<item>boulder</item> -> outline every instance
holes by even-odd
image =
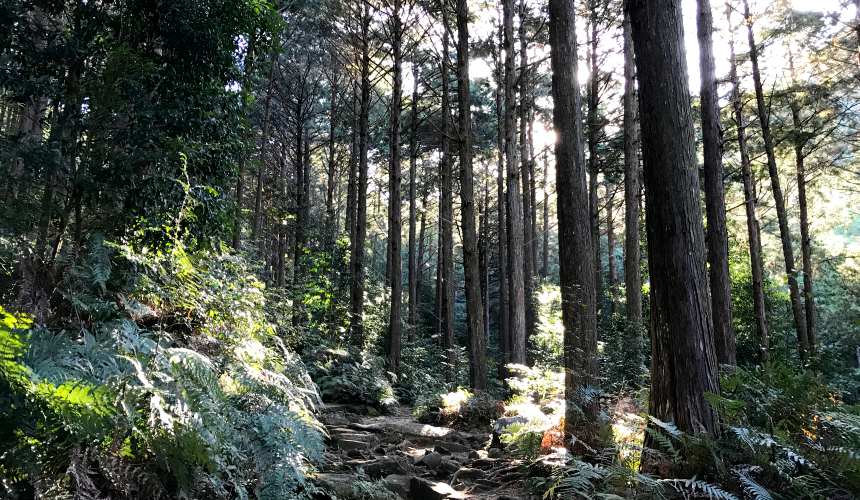
[[[383,480],[388,489],[404,498],[409,498],[411,481],[411,476],[400,474],[392,474],[385,477]]]
[[[373,479],[379,479],[394,474],[405,474],[409,472],[405,463],[401,459],[386,456],[362,464],[361,467],[367,475]]]
[[[353,494],[353,484],[360,479],[357,476],[349,474],[329,473],[321,473],[316,476],[315,481],[318,485],[334,494],[339,498],[349,499]]]
[[[442,461],[442,455],[438,453],[434,452],[429,452],[424,455],[417,463],[421,465],[435,469],[441,465]]]
[[[441,500],[464,499],[468,497],[461,492],[459,492],[444,482],[436,482],[417,477],[412,477],[410,483],[410,492],[412,500]]]

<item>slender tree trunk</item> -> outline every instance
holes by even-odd
[[[810,352],[814,353],[816,349],[815,304],[813,288],[813,278],[811,248],[811,239],[809,230],[808,199],[806,192],[807,183],[804,148],[806,139],[802,124],[800,104],[792,96],[790,103],[793,130],[792,141],[795,155],[796,175],[798,190],[798,200],[800,220],[801,242],[803,277],[803,287],[807,341]],[[789,64],[792,81],[796,82],[793,58],[793,53],[789,47]]]
[[[336,176],[337,168],[335,151],[338,120],[338,75],[335,57],[332,55],[332,76],[330,85],[331,89],[330,100],[328,150],[328,161],[326,191],[326,211],[329,251],[334,252],[334,243],[337,237],[336,225],[337,226],[335,206]]]
[[[526,328],[524,258],[524,229],[522,199],[520,192],[520,169],[516,168],[517,163],[516,152],[516,122],[514,114],[516,104],[514,62],[514,40],[513,27],[514,5],[513,0],[503,0],[505,64],[505,112],[504,119],[505,141],[505,162],[508,166],[507,193],[509,229],[508,234],[509,249],[510,291],[509,304],[510,318],[509,324],[511,344],[511,362],[521,364],[526,363]]]
[[[716,434],[718,422],[716,413],[704,397],[708,393],[719,393],[711,311],[705,262],[705,248],[699,198],[699,180],[696,165],[694,130],[689,93],[680,2],[670,0],[631,0],[628,5],[640,85],[639,97],[646,200],[646,219],[651,290],[652,345],[650,415],[662,420],[672,422],[685,432]],[[647,436],[645,446],[651,446]]]
[[[597,59],[598,37],[597,18],[598,20],[597,0],[590,0],[590,26],[589,55],[590,71],[588,87],[587,135],[588,155],[588,167],[590,222],[593,246],[593,254],[598,315],[602,306],[603,292],[602,266],[600,256],[600,234],[598,192],[599,159],[597,149],[601,128],[598,115],[599,97],[599,72]]]
[[[751,167],[746,138],[746,127],[743,114],[743,106],[737,71],[737,61],[735,53],[734,36],[730,36],[730,78],[732,85],[731,101],[734,119],[736,123],[738,149],[740,153],[742,181],[745,200],[744,204],[746,215],[752,282],[752,293],[757,332],[759,339],[761,362],[767,362],[769,358],[769,346],[768,329],[764,288],[764,276],[759,222],[757,216],[757,208],[756,181]],[[727,22],[731,30],[732,24],[731,18],[732,6],[727,1],[726,8]]]
[[[254,218],[252,226],[252,240],[256,242],[260,233],[260,227],[263,216],[263,186],[266,168],[266,156],[270,130],[271,126],[270,120],[274,70],[277,58],[273,57],[269,72],[268,83],[264,105],[264,110],[262,134],[260,144],[260,156],[256,184]]]
[[[495,99],[497,124],[498,123],[496,140],[497,152],[497,175],[496,180],[497,202],[498,266],[497,270],[499,290],[498,306],[499,340],[500,347],[499,378],[504,379],[507,375],[506,365],[510,362],[511,349],[508,306],[509,302],[508,244],[506,221],[505,170],[505,153],[504,90],[505,80],[503,64],[501,60],[500,54],[494,54],[496,58],[496,90]],[[503,46],[504,34],[504,27],[500,24],[498,31],[499,46]]]
[[[345,223],[348,237],[351,242],[355,240],[355,222],[357,210],[356,204],[357,192],[357,178],[359,132],[360,122],[358,104],[360,100],[358,88],[354,88],[352,104],[351,148],[348,168],[347,183],[347,194]]]
[[[719,364],[736,365],[735,337],[732,320],[731,286],[728,261],[728,240],[726,224],[725,190],[723,182],[723,174],[720,115],[713,52],[713,22],[710,0],[697,0],[697,34],[699,47],[701,118],[704,158],[704,183],[707,226],[708,267],[715,343]]]
[[[747,27],[748,41],[750,49],[750,58],[752,65],[757,108],[767,159],[768,170],[771,182],[771,186],[778,219],[785,267],[788,280],[792,310],[798,341],[798,349],[801,359],[805,360],[809,349],[806,325],[801,305],[792,245],[792,240],[785,203],[778,172],[771,133],[767,108],[765,101],[758,61],[758,49],[754,38],[752,18],[750,13],[748,0],[744,0],[744,14]]]
[[[549,274],[549,195],[547,182],[548,172],[548,155],[544,154],[544,159],[542,185],[543,197],[542,230],[543,243],[542,248],[542,267],[541,277],[544,279],[548,278]]]
[[[235,192],[235,204],[233,235],[232,248],[237,251],[241,246],[242,230],[242,210],[244,191],[245,159],[240,159],[238,163],[238,168]],[[243,63],[244,68],[242,90],[242,103],[248,102],[247,96],[249,95],[255,57],[256,36],[252,36],[248,44],[248,48]]]
[[[459,121],[460,188],[465,286],[470,345],[470,380],[472,388],[476,390],[485,390],[487,386],[486,353],[486,344],[484,334],[483,308],[481,290],[481,277],[475,216],[474,181],[472,163],[472,138],[471,101],[469,75],[469,41],[467,0],[456,0],[456,12],[458,32],[457,55],[457,66]]]
[[[412,64],[413,86],[410,115],[409,176],[409,231],[408,254],[408,290],[409,312],[408,321],[409,325],[409,339],[412,340],[412,332],[417,325],[418,313],[418,283],[420,279],[418,265],[416,258],[416,212],[417,208],[416,177],[417,148],[418,88],[419,73],[417,61],[413,60]]]
[[[401,154],[400,119],[402,104],[402,23],[401,16],[402,0],[394,0],[392,13],[393,85],[390,107],[390,122],[391,126],[389,176],[389,252],[389,267],[391,274],[391,293],[388,335],[386,344],[387,364],[388,370],[395,374],[399,373],[401,349],[402,297],[402,277],[401,244],[402,225],[401,214]]]
[[[598,399],[586,397],[586,389],[597,384],[597,321],[594,261],[589,216],[589,197],[586,182],[580,95],[576,69],[578,65],[575,20],[576,0],[549,0],[553,109],[553,122],[558,138],[555,148],[560,276],[564,330],[565,409],[565,435],[577,437],[594,446],[597,434]]]
[[[607,182],[606,220],[607,242],[607,253],[609,290],[609,299],[610,315],[614,315],[616,308],[616,298],[619,279],[615,252],[614,206],[614,198],[615,194],[614,190],[610,192],[610,187]]]
[[[528,56],[528,40],[526,27],[527,9],[525,0],[520,0],[519,7],[519,15],[520,21],[518,29],[520,44],[519,92],[520,96],[518,111],[519,129],[519,146],[522,189],[523,233],[523,261],[525,309],[526,321],[526,348],[534,332],[536,324],[533,295],[535,269],[534,250],[533,252],[534,241],[533,236],[534,232],[532,215],[533,211],[533,203],[531,185],[528,122],[529,87]]]
[[[623,103],[624,165],[625,216],[625,249],[624,254],[625,308],[627,323],[625,339],[625,353],[628,357],[629,375],[634,384],[638,382],[639,374],[643,361],[642,285],[640,243],[641,172],[639,156],[640,148],[639,142],[638,109],[635,82],[636,71],[629,15],[625,10],[623,24],[624,77],[625,81]]]
[[[458,370],[454,332],[454,324],[453,227],[453,175],[450,154],[450,139],[451,133],[449,91],[449,17],[447,4],[442,1],[442,13],[444,29],[441,66],[443,127],[441,165],[440,208],[440,239],[441,243],[440,256],[442,270],[440,282],[441,288],[441,333],[447,359],[447,382],[455,383]]]
[[[416,272],[416,293],[415,308],[416,314],[414,323],[415,327],[410,329],[410,341],[412,339],[420,319],[420,307],[422,306],[421,293],[423,284],[426,241],[425,242],[426,230],[427,200],[429,189],[424,188],[421,201],[421,211],[418,236],[418,246]]]
[[[356,206],[355,237],[351,243],[351,290],[350,294],[351,308],[351,334],[353,342],[359,345],[364,342],[363,313],[365,271],[364,266],[364,249],[367,227],[368,148],[368,135],[370,96],[370,70],[369,31],[370,15],[366,4],[362,7],[361,32],[360,93],[358,167],[358,182],[356,188]]]

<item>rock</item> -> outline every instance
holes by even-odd
[[[438,453],[434,452],[429,452],[424,455],[417,463],[434,469],[438,468],[441,464],[442,460],[442,456]]]
[[[367,475],[374,479],[379,479],[394,474],[406,474],[408,471],[405,463],[394,457],[382,457],[364,464],[361,467]]]
[[[473,450],[469,452],[468,457],[470,459],[484,459],[488,457],[488,455],[487,451],[483,450]]]
[[[503,455],[501,449],[497,448],[490,448],[488,451],[488,457],[491,458],[499,458]]]
[[[347,450],[346,456],[353,459],[362,459],[366,458],[366,457],[362,451],[357,449],[353,449],[348,451]]]
[[[483,458],[472,461],[472,466],[477,468],[486,469],[494,467],[497,464],[498,460],[494,458]]]
[[[437,443],[434,447],[434,451],[442,455],[449,455],[452,453],[447,448],[442,445],[438,444]]]
[[[444,473],[449,475],[454,473],[460,469],[460,464],[450,459],[446,458],[442,458],[440,468]]]
[[[457,480],[463,481],[465,480],[472,481],[483,478],[487,474],[482,470],[474,468],[464,467],[457,470],[454,474],[451,481],[452,483]]]
[[[382,417],[375,419],[369,423],[356,423],[350,424],[351,428],[363,431],[367,431],[379,433],[397,433],[414,436],[440,438],[451,435],[453,436],[457,435],[457,431],[449,428],[422,424],[416,422],[408,417]]]
[[[348,452],[352,450],[360,450],[368,448],[368,443],[363,441],[354,440],[348,439],[337,440],[337,446],[340,450]]]
[[[411,482],[411,477],[407,475],[397,474],[392,474],[385,477],[383,481],[388,489],[404,498],[409,498]]]
[[[455,453],[469,452],[471,449],[470,447],[456,442],[448,441],[439,441],[436,446],[437,448],[441,447],[450,452]]]
[[[410,492],[412,500],[440,500],[463,499],[468,497],[464,494],[454,489],[446,483],[429,481],[429,480],[417,477],[412,477],[410,483]]]
[[[316,476],[315,481],[323,488],[333,493],[339,498],[350,498],[353,494],[353,485],[358,479],[358,477],[350,474],[326,473],[321,473]]]
[[[377,446],[372,452],[378,455],[385,455],[386,453],[386,449],[381,446]]]

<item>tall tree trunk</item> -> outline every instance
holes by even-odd
[[[402,23],[401,16],[402,0],[394,0],[392,13],[393,85],[390,107],[390,122],[391,126],[389,176],[389,253],[389,267],[391,274],[391,295],[388,336],[386,340],[387,369],[394,374],[399,374],[401,349],[402,297],[402,279],[401,244],[402,225],[401,214],[401,154],[400,119],[402,104]]]
[[[486,353],[486,344],[484,334],[483,308],[481,292],[481,277],[475,216],[474,185],[472,162],[472,138],[471,101],[469,75],[469,41],[467,0],[457,0],[456,11],[458,33],[457,54],[457,66],[459,121],[460,188],[464,267],[468,328],[470,343],[470,380],[472,388],[476,390],[485,390],[487,386]]]
[[[454,267],[453,254],[453,176],[450,153],[450,139],[451,133],[449,91],[449,15],[447,3],[442,1],[442,15],[444,28],[441,67],[443,128],[442,140],[440,202],[440,235],[441,247],[440,257],[442,268],[440,283],[441,287],[441,332],[447,360],[447,382],[455,383],[458,369],[454,331],[454,281],[453,271]]]
[[[244,191],[245,159],[243,158],[238,161],[238,168],[235,192],[235,204],[232,248],[237,251],[241,247],[242,229],[242,210]],[[243,63],[242,103],[249,102],[247,98],[250,94],[250,88],[255,56],[256,36],[252,36],[248,43],[248,46]]]
[[[331,88],[329,118],[328,157],[326,192],[326,213],[329,251],[334,252],[334,243],[337,237],[336,225],[337,226],[335,206],[336,176],[337,169],[335,149],[336,143],[336,136],[338,121],[338,80],[337,63],[333,54],[332,56],[332,75],[330,85]]]
[[[509,301],[508,244],[506,221],[505,171],[505,153],[504,90],[505,80],[503,64],[499,53],[494,53],[496,60],[496,84],[495,105],[496,117],[498,125],[496,138],[497,156],[497,174],[496,181],[497,201],[498,267],[497,271],[499,288],[498,309],[499,316],[498,321],[499,325],[498,334],[500,347],[499,378],[503,379],[507,376],[506,366],[510,361],[511,348],[508,305]],[[504,30],[500,23],[498,31],[498,38],[499,46],[503,46]]]
[[[760,349],[761,362],[767,362],[769,358],[769,346],[768,329],[764,288],[764,277],[760,230],[757,214],[757,208],[756,182],[751,167],[746,138],[746,127],[743,114],[743,105],[738,76],[733,31],[730,40],[730,80],[732,84],[731,100],[734,119],[736,123],[738,149],[740,153],[742,180],[745,200],[744,204],[746,215],[752,282],[753,304]],[[727,1],[726,8],[727,23],[731,29],[732,24],[731,19],[732,6]]]
[[[271,126],[270,120],[274,70],[276,62],[276,57],[273,57],[269,72],[268,83],[264,105],[263,125],[260,143],[260,154],[255,193],[254,217],[252,225],[252,240],[256,243],[260,232],[260,228],[263,216],[263,186],[266,168],[266,156],[270,130]]]
[[[586,181],[580,94],[576,68],[578,64],[575,20],[576,0],[550,0],[549,4],[553,107],[553,122],[558,138],[555,148],[560,277],[562,297],[562,315],[564,327],[565,410],[565,436],[576,436],[590,444],[595,444],[597,420],[599,410],[598,399],[585,397],[586,389],[597,384],[597,321],[594,259],[589,216],[589,197]]]
[[[816,349],[815,304],[813,288],[813,278],[811,248],[811,239],[809,230],[808,199],[806,192],[807,183],[804,148],[806,140],[801,118],[801,106],[793,96],[790,100],[790,105],[792,120],[792,142],[795,155],[796,175],[798,190],[798,200],[800,220],[801,242],[803,277],[803,287],[807,341],[810,352],[814,353]],[[792,51],[789,47],[789,64],[792,83],[796,82],[796,78]]]
[[[598,37],[597,18],[598,20],[597,0],[589,0],[590,20],[589,57],[590,71],[588,87],[587,136],[588,153],[589,216],[593,247],[593,254],[598,315],[602,306],[603,292],[602,266],[600,256],[600,235],[598,193],[599,160],[597,150],[601,127],[598,114],[599,98],[599,71],[597,59]]]
[[[416,258],[416,213],[417,207],[416,178],[417,146],[417,128],[418,110],[417,103],[419,95],[418,90],[419,71],[417,61],[413,59],[412,66],[413,86],[410,115],[409,176],[409,230],[408,253],[408,266],[409,336],[410,340],[418,319],[418,289],[419,275],[418,262]]]
[[[617,289],[619,282],[619,278],[615,253],[614,204],[614,198],[615,194],[614,187],[607,184],[606,217],[607,245],[608,283],[610,315],[614,315],[616,308],[616,303]],[[610,193],[610,187],[614,188]]]
[[[523,252],[524,293],[525,301],[526,329],[526,348],[535,330],[536,322],[533,294],[535,269],[533,229],[533,199],[532,199],[528,125],[529,86],[528,55],[528,40],[526,27],[527,9],[525,0],[520,0],[519,7],[519,16],[520,20],[518,31],[520,43],[519,89],[520,99],[518,108],[520,165],[522,186],[523,236],[524,245]]]
[[[365,271],[364,266],[364,249],[367,227],[368,148],[368,136],[370,97],[370,74],[369,28],[370,16],[366,3],[362,8],[361,31],[360,93],[358,167],[358,182],[356,188],[356,207],[355,236],[351,243],[351,287],[350,296],[351,310],[351,336],[354,343],[359,345],[364,342],[363,313]]]
[[[699,178],[696,164],[694,126],[691,112],[680,3],[673,0],[631,0],[628,5],[640,85],[639,97],[646,200],[646,220],[651,290],[652,345],[650,415],[664,421],[670,421],[686,432],[717,434],[717,414],[705,399],[706,393],[719,393],[710,303],[705,262],[705,248],[699,198]],[[646,436],[646,447],[651,444]]]
[[[771,186],[778,219],[784,261],[789,287],[792,310],[798,341],[798,349],[801,359],[805,360],[809,347],[805,321],[801,305],[792,245],[792,240],[785,203],[778,172],[770,128],[769,119],[758,62],[758,51],[753,32],[753,24],[748,0],[744,0],[744,12],[747,28],[748,41],[750,49],[750,58],[752,65],[757,108],[767,159],[768,170],[771,182]]]
[[[514,37],[513,28],[514,0],[503,0],[505,67],[505,110],[504,119],[505,141],[505,162],[508,167],[507,185],[507,199],[509,215],[508,248],[510,279],[509,283],[510,295],[509,299],[511,352],[510,363],[526,364],[526,328],[524,258],[524,218],[520,188],[520,178],[516,154],[516,122],[514,114],[516,105],[514,62]]]
[[[697,0],[697,33],[699,48],[701,119],[704,156],[704,183],[707,226],[708,267],[715,343],[719,364],[736,365],[735,337],[732,320],[731,286],[728,261],[728,240],[726,224],[725,190],[723,182],[724,172],[722,161],[721,128],[712,40],[713,22],[710,0]]]
[[[625,353],[628,358],[628,364],[631,368],[628,374],[634,384],[638,382],[640,369],[643,363],[642,286],[640,243],[641,174],[639,152],[638,106],[636,100],[635,76],[636,71],[629,15],[625,10],[623,22],[624,77],[625,81],[623,100],[624,177],[625,205],[625,247],[624,254],[625,310],[627,322],[625,338]]]
[[[355,222],[357,211],[357,178],[359,131],[360,123],[359,110],[358,106],[360,100],[358,88],[354,85],[352,103],[351,146],[348,168],[347,183],[347,194],[345,224],[348,238],[351,242],[355,240]]]
[[[544,154],[544,159],[542,185],[543,197],[542,230],[542,236],[543,240],[542,249],[542,253],[541,278],[546,279],[549,275],[549,214],[549,195],[547,182],[548,172],[548,155]]]
[[[415,307],[415,318],[414,327],[410,329],[410,340],[412,340],[417,328],[420,318],[420,308],[422,305],[421,296],[424,274],[424,266],[426,243],[425,238],[426,230],[427,201],[429,189],[423,189],[421,204],[421,211],[418,235],[418,246],[416,270],[416,281],[415,286],[416,290]]]

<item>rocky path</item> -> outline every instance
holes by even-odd
[[[360,409],[346,405],[327,405],[323,410],[322,419],[329,433],[326,461],[317,477],[317,483],[341,500],[363,498],[355,486],[358,481],[382,481],[374,484],[386,488],[404,500],[478,499],[499,500],[530,499],[524,488],[524,464],[519,460],[501,456],[501,452],[494,448],[487,450],[491,437],[489,433],[464,432],[449,428],[420,424],[410,414],[408,408],[398,408],[393,415],[373,417],[361,414]],[[321,498],[333,498],[324,494]]]

